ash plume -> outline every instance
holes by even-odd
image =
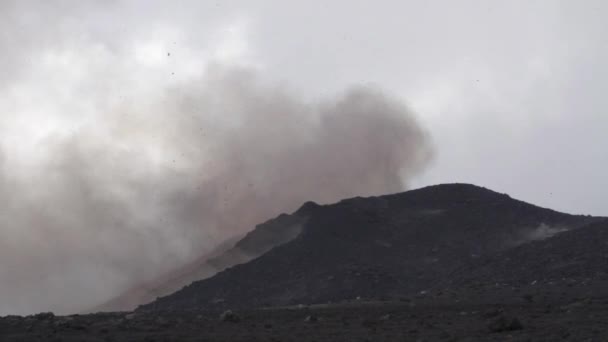
[[[281,213],[292,211],[306,201],[331,202],[347,197],[384,194],[404,190],[411,178],[425,169],[432,155],[429,138],[405,104],[370,86],[359,86],[321,100],[309,100],[272,82],[263,71],[214,53],[215,45],[187,47],[191,37],[166,23],[157,30],[138,30],[117,36],[101,30],[89,13],[118,13],[121,2],[111,2],[110,10],[99,2],[71,7],[64,5],[52,8],[41,2],[7,2],[2,3],[0,47],[5,52],[0,89],[0,202],[0,314],[20,314],[40,311],[73,312],[93,306],[140,282],[148,280],[207,253],[221,241],[252,229],[254,225]],[[45,14],[34,11],[41,5]],[[225,43],[216,48],[225,52]]]

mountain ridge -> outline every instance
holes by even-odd
[[[396,194],[346,199],[333,204],[323,205],[307,202],[293,214],[279,216],[285,219],[293,215],[306,218],[301,230],[293,239],[277,245],[250,261],[231,266],[207,279],[196,281],[173,294],[141,307],[137,310],[155,310],[173,308],[193,308],[254,307],[329,302],[378,297],[394,298],[411,294],[429,287],[433,282],[473,258],[489,255],[520,244],[541,225],[558,226],[567,230],[581,227],[595,219],[588,216],[566,214],[533,205],[476,185],[456,183],[431,186]]]

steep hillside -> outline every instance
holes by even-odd
[[[90,310],[91,312],[110,311],[129,311],[135,309],[138,305],[148,303],[159,297],[168,295],[197,280],[205,279],[231,266],[247,262],[263,254],[274,247],[289,241],[298,235],[305,221],[305,216],[299,215],[287,215],[283,214],[258,226],[251,232],[240,239],[232,239],[219,246],[214,252],[201,258],[170,273],[162,276],[151,282],[139,285],[103,304]]]
[[[173,309],[276,306],[306,303],[322,303],[352,300],[356,298],[370,299],[393,298],[410,295],[429,288],[448,275],[474,262],[536,239],[543,239],[555,233],[580,227],[595,219],[589,217],[569,215],[538,207],[480,187],[464,184],[450,184],[429,187],[398,194],[367,198],[355,198],[324,206],[308,203],[292,215],[283,215],[279,220],[302,220],[301,231],[294,239],[273,248],[256,259],[227,269],[208,279],[195,282],[179,291],[140,308],[141,311]],[[277,225],[274,234],[288,226]]]

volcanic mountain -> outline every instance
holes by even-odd
[[[351,301],[357,299],[368,300],[395,299],[426,292],[445,283],[447,277],[459,278],[460,283],[471,283],[463,274],[473,277],[491,277],[490,271],[497,265],[504,268],[504,253],[530,253],[526,247],[549,241],[561,241],[571,235],[575,236],[580,228],[601,220],[595,217],[570,215],[538,207],[477,186],[465,184],[445,184],[386,196],[348,199],[331,205],[318,205],[309,201],[291,215],[282,215],[259,226],[226,252],[212,260],[232,260],[218,264],[218,268],[229,267],[209,278],[197,281],[172,294],[140,307],[139,311],[259,307]],[[249,250],[250,261],[238,264],[228,256],[239,250]],[[553,252],[558,254],[563,252],[558,243]]]

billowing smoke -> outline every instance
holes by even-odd
[[[243,55],[231,34],[223,41],[189,47],[189,36],[178,27],[164,23],[162,28],[118,34],[102,33],[92,16],[102,16],[105,11],[120,13],[91,1],[88,6],[45,6],[45,2],[4,2],[0,12],[2,53],[0,92],[0,314],[44,311],[73,312],[99,304],[135,284],[145,281],[205,254],[223,240],[250,230],[254,225],[283,212],[290,212],[308,200],[326,203],[353,196],[381,194],[405,190],[409,179],[422,171],[432,155],[428,137],[404,104],[370,86],[356,87],[325,99],[308,100],[270,81],[264,70],[248,63],[234,62]]]

